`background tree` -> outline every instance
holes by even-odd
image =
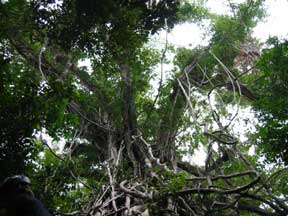
[[[255,100],[255,96],[244,83],[243,75],[250,73],[237,67],[243,45],[249,42],[252,29],[263,15],[262,1],[250,1],[240,4],[231,4],[232,14],[223,16],[213,15],[201,5],[171,0],[167,1],[96,1],[92,0],[78,1],[25,1],[11,0],[4,4],[0,4],[0,12],[3,17],[0,22],[1,34],[2,61],[6,62],[2,74],[4,93],[3,98],[12,101],[11,106],[16,104],[15,112],[24,111],[23,118],[14,114],[0,117],[7,122],[14,119],[16,124],[30,122],[20,135],[21,140],[29,140],[29,146],[34,152],[23,147],[22,142],[15,142],[3,128],[4,141],[0,148],[7,149],[15,145],[19,146],[20,160],[33,167],[29,170],[34,176],[36,193],[46,192],[44,198],[56,215],[66,211],[78,209],[69,215],[134,215],[229,215],[233,214],[286,215],[288,208],[281,196],[285,197],[279,187],[271,187],[270,181],[286,171],[278,169],[270,178],[256,160],[247,155],[247,146],[241,144],[234,136],[230,127],[238,112],[229,117],[229,111],[225,106],[230,103],[239,108],[242,98],[247,102]],[[162,52],[147,46],[151,36],[162,29],[170,30],[177,23],[185,21],[201,22],[202,18],[211,20],[211,30],[212,38],[208,46],[191,49],[177,49],[173,61],[174,67],[168,79],[162,79],[165,75],[161,70],[161,80],[154,97],[152,81],[157,64],[164,62],[167,46]],[[189,143],[191,151],[201,144],[208,150],[205,167],[195,166],[183,161],[183,146]],[[35,139],[35,132],[44,130],[56,140],[65,138],[65,146],[61,155],[50,148],[45,150],[41,145],[50,146],[44,141]],[[89,59],[92,63],[92,71],[76,66],[79,59]],[[1,158],[1,168],[10,159],[4,154]],[[22,108],[20,98],[29,99],[30,103]],[[11,83],[20,92],[17,98],[11,88]],[[16,171],[26,171],[24,166],[19,168],[14,162]],[[81,198],[81,208],[72,201]],[[20,131],[12,124],[12,133]],[[23,83],[13,81],[20,79]],[[8,107],[3,103],[4,110]]]
[[[264,49],[258,64],[259,69],[261,72],[257,77],[253,86],[258,93],[258,99],[255,103],[254,106],[258,113],[259,124],[258,127],[258,132],[256,136],[256,140],[260,148],[264,152],[267,159],[276,163],[280,159],[287,164],[288,157],[287,148],[288,145],[287,140],[287,96],[288,91],[287,84],[288,75],[287,68],[288,58],[287,60],[288,45],[287,41],[281,41],[276,38],[270,38],[267,44],[268,48]]]

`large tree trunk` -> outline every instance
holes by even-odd
[[[137,135],[137,121],[135,111],[134,96],[133,87],[133,83],[131,75],[131,71],[129,65],[124,63],[119,64],[122,84],[122,94],[123,106],[122,111],[123,125],[123,129],[124,141],[127,153],[130,160],[133,164],[134,176],[141,176],[141,169],[140,165],[141,157],[139,149],[136,144],[136,140],[133,140],[133,137]]]

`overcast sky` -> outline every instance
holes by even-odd
[[[253,36],[257,38],[263,42],[267,40],[270,36],[278,36],[282,38],[287,38],[288,34],[288,24],[287,26],[288,18],[288,0],[265,0],[265,6],[267,10],[267,17],[260,23],[256,27],[253,32]],[[203,31],[200,31],[198,27],[194,24],[185,23],[181,25],[176,26],[172,32],[168,36],[169,41],[177,46],[190,46],[194,47],[200,44],[203,45],[207,44],[209,38],[205,38],[205,35],[203,35]],[[228,1],[226,0],[208,0],[207,5],[211,12],[219,14],[226,14],[229,12]],[[165,38],[164,33],[163,32],[160,37],[162,42]],[[237,2],[243,2],[243,0],[237,0]]]

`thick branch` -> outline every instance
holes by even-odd
[[[249,189],[259,181],[261,179],[258,177],[249,183],[243,186],[232,189],[226,190],[220,190],[209,188],[195,188],[184,190],[177,193],[180,195],[191,194],[195,193],[212,194],[210,193],[226,194],[224,195],[231,194],[237,194],[245,190]]]
[[[239,196],[252,199],[252,200],[256,200],[264,203],[268,205],[273,209],[279,214],[285,215],[287,214],[284,214],[282,210],[277,206],[275,205],[271,202],[265,199],[261,196],[258,196],[254,194],[245,193],[241,193]]]
[[[277,216],[277,215],[279,216],[279,214],[275,213],[272,213],[265,210],[257,206],[249,204],[250,203],[244,202],[239,202],[236,208],[240,210],[244,210],[249,212],[253,212],[258,214],[262,216]]]

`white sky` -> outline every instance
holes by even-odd
[[[265,7],[267,10],[267,16],[264,21],[258,24],[254,31],[253,36],[259,39],[263,42],[269,38],[269,36],[274,36],[287,37],[288,31],[287,25],[288,17],[288,1],[286,0],[266,0],[265,3]],[[225,7],[225,3],[227,5],[228,0],[208,0],[208,5],[211,11],[215,13],[220,14],[229,12],[229,11],[228,7]],[[245,2],[242,0],[237,0],[237,2]]]
[[[262,42],[266,41],[270,36],[278,36],[282,38],[287,38],[288,34],[288,0],[266,0],[265,5],[267,9],[267,17],[260,23],[256,27],[253,32],[253,36],[257,38]],[[169,42],[174,44],[177,46],[192,46],[193,47],[200,44],[203,45],[207,44],[208,40],[203,36],[204,32],[200,30],[198,26],[194,24],[184,23],[184,24],[176,26],[173,30],[168,36]],[[208,0],[207,5],[211,12],[218,14],[225,14],[229,12],[228,1],[226,0]],[[161,32],[159,37],[161,41],[165,41],[165,33]],[[237,2],[243,2],[243,0],[237,0]]]
[[[256,27],[253,35],[257,38],[258,38],[262,41],[264,41],[270,37],[268,36],[278,36],[282,38],[287,38],[288,34],[288,24],[287,26],[288,18],[288,0],[266,0],[266,3],[268,15],[264,21],[264,22],[259,23]]]

